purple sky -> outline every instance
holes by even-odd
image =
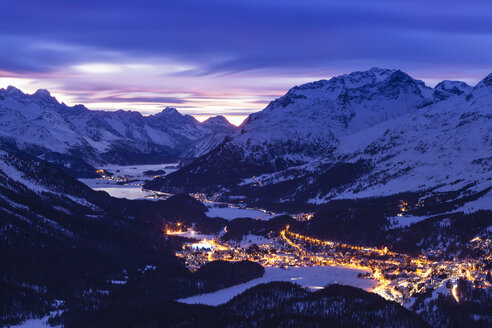
[[[166,106],[176,107],[183,113],[193,114],[203,118],[212,114],[224,114],[232,120],[239,120],[249,113],[260,110],[270,101],[286,92],[291,86],[356,70],[365,70],[375,66],[400,69],[432,85],[443,79],[461,79],[472,85],[492,71],[492,1],[414,0],[409,1],[349,0],[260,1],[210,0],[180,1],[154,0],[139,1],[71,0],[0,1],[0,87],[14,85],[29,93],[41,87],[48,89],[60,100],[69,104],[82,103],[93,109],[132,109],[151,114]]]

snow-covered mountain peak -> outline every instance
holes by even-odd
[[[404,72],[400,70],[393,70],[390,75],[385,78],[384,81],[386,81],[389,83],[397,84],[401,85],[410,84],[414,82],[415,81],[411,76]]]
[[[434,87],[434,90],[446,91],[460,95],[467,92],[471,91],[472,87],[470,86],[466,83],[461,81],[444,80],[440,82]]]
[[[203,122],[202,123],[204,126],[211,127],[215,126],[230,127],[231,125],[227,119],[223,116],[222,115],[218,115],[218,116],[211,117],[206,120]]]
[[[8,107],[14,110],[24,107],[23,111],[24,113],[29,112],[36,113],[38,116],[41,112],[35,103],[42,103],[46,106],[51,107],[55,106],[60,106],[60,104],[55,97],[52,97],[48,90],[42,89],[37,90],[34,94],[29,94],[25,93],[13,86],[9,86],[5,89],[0,89],[0,100],[2,100],[2,104],[0,104],[0,107]],[[31,104],[32,106],[27,105]]]
[[[1,89],[4,90],[9,94],[23,94],[22,91],[15,87],[11,85],[10,85],[5,89]]]
[[[377,81],[382,81],[385,79],[397,70],[395,69],[391,69],[375,67],[372,67],[368,72],[372,73],[377,79]]]
[[[156,114],[146,117],[145,120],[148,121],[151,126],[157,128],[161,130],[166,130],[170,129],[176,131],[181,130],[184,135],[188,135],[191,139],[195,139],[199,135],[203,135],[203,131],[197,131],[202,129],[199,122],[195,118],[190,115],[183,115],[173,107],[167,107],[160,112]],[[187,134],[192,133],[189,135]]]
[[[426,86],[424,82],[414,79],[407,74],[399,70],[377,68],[373,68],[367,71],[360,71],[334,77],[329,80],[321,80],[294,87],[288,91],[286,95],[275,100],[268,105],[264,112],[279,110],[285,111],[284,108],[293,107],[297,104],[305,109],[305,103],[315,99],[321,102],[336,102],[341,110],[344,110],[348,102],[359,102],[386,98],[387,99],[396,99],[402,94],[408,94],[418,96],[421,102],[423,98],[432,98],[432,89]],[[258,118],[254,114],[250,120]],[[259,118],[264,115],[258,115]]]
[[[433,95],[438,98],[442,100],[447,98],[453,95],[461,95],[470,93],[473,88],[464,82],[460,81],[455,81],[445,80],[435,85]]]
[[[489,88],[492,87],[492,73],[491,73],[487,76],[477,84],[474,88],[474,90],[485,88]]]
[[[426,86],[424,82],[419,80],[414,79],[410,76],[400,70],[395,70],[388,76],[383,80],[376,84],[377,88],[375,93],[373,96],[397,99],[399,97],[403,94],[412,95],[417,96],[421,98],[432,98],[432,88]]]
[[[176,159],[188,146],[205,137],[216,133],[221,134],[232,131],[217,119],[215,124],[201,124],[193,116],[180,114],[175,108],[167,107],[156,115],[144,116],[139,112],[119,110],[114,112],[90,110],[81,105],[71,107],[60,103],[46,90],[41,89],[29,96],[13,86],[0,90],[0,146],[10,150],[21,150],[54,162],[66,167],[72,167],[73,158],[83,165],[83,170],[91,170],[90,166],[103,163],[133,164],[163,162]],[[217,141],[218,143],[223,139],[223,135]]]
[[[155,115],[177,115],[182,116],[177,110],[176,108],[172,107],[166,107],[159,113]]]
[[[148,118],[156,123],[154,124],[159,124],[163,123],[167,124],[171,122],[178,124],[190,124],[195,125],[200,124],[194,118],[189,115],[183,115],[175,108],[171,107],[167,107],[157,114],[151,115]]]
[[[363,87],[377,83],[385,80],[389,77],[393,75],[397,71],[393,69],[386,69],[374,67],[367,71],[358,71],[348,74],[343,75],[330,79],[330,82],[333,81],[337,83],[340,82],[344,85],[345,88],[350,89],[358,88]]]
[[[33,95],[38,97],[41,98],[45,98],[50,97],[51,99],[51,95],[49,91],[45,89],[38,89]]]
[[[475,99],[483,97],[487,97],[488,99],[492,99],[492,73],[491,73],[483,79],[472,89],[471,93],[467,96],[467,100]]]
[[[211,117],[206,120],[200,124],[200,126],[209,130],[210,134],[206,137],[200,139],[188,147],[180,156],[181,158],[186,159],[193,158],[197,158],[208,152],[213,149],[217,146],[223,141],[226,136],[232,135],[239,129],[230,123],[224,116],[218,115],[220,116]]]
[[[383,81],[397,70],[374,67],[367,71],[359,71],[343,75],[335,76],[328,80],[324,79],[318,81],[306,83],[299,86],[296,86],[289,90],[287,94],[294,94],[304,90],[322,90],[326,88],[326,91],[333,93],[342,89],[351,89],[363,87],[379,82]]]
[[[38,89],[35,93],[31,95],[32,98],[43,102],[47,104],[52,104],[56,106],[59,106],[60,104],[56,98],[52,96],[48,90],[44,89]]]
[[[9,86],[5,89],[0,89],[0,97],[3,98],[7,97],[11,97],[15,98],[24,96],[24,93],[20,90],[13,86]]]
[[[387,120],[406,114],[435,101],[432,95],[433,90],[425,85],[422,81],[414,79],[402,71],[391,69],[373,68],[367,71],[351,73],[295,87],[289,90],[287,94],[270,103],[263,111],[251,115],[242,126],[245,132],[236,138],[254,145],[265,141],[280,140],[286,141],[299,140],[303,143],[320,142],[325,143],[347,134],[353,133]]]

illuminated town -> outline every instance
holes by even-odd
[[[358,274],[360,279],[374,279],[378,285],[371,290],[387,299],[406,304],[416,294],[434,290],[445,285],[458,303],[460,297],[456,291],[459,278],[466,279],[478,288],[491,288],[490,267],[492,260],[492,239],[476,237],[465,246],[473,253],[481,255],[477,258],[461,258],[450,261],[433,259],[444,257],[440,249],[429,250],[415,258],[406,254],[393,252],[385,248],[364,247],[317,239],[292,232],[288,225],[279,233],[271,232],[256,243],[243,243],[232,240],[226,241],[222,240],[219,235],[205,236],[179,223],[169,225],[165,232],[169,235],[191,238],[194,242],[186,242],[176,256],[183,258],[188,269],[195,271],[205,264],[214,260],[233,261],[247,260],[256,262],[266,267],[277,267],[285,269],[291,267],[334,266],[347,267],[362,270],[367,273]],[[260,209],[247,207],[243,203],[233,204],[218,201],[216,197],[199,193],[190,195],[202,203],[211,205],[253,210],[265,213],[265,216],[273,216],[275,213]],[[111,176],[103,175],[101,179],[119,182],[128,185],[136,177],[126,176]],[[299,222],[308,221],[313,218],[314,213],[301,213],[291,216]],[[402,199],[399,203],[400,216],[404,215],[410,205]],[[155,198],[168,198],[171,194],[153,192]],[[424,206],[421,199],[414,207]],[[227,232],[226,226],[223,233]]]
[[[475,238],[466,246],[486,255],[478,259],[463,259],[452,261],[433,261],[423,255],[417,258],[383,249],[354,246],[311,238],[290,231],[290,227],[286,226],[279,234],[271,233],[264,239],[268,242],[246,246],[236,242],[222,242],[220,238],[208,239],[204,238],[192,243],[185,243],[177,256],[184,259],[186,266],[191,270],[196,270],[206,263],[214,260],[235,261],[248,260],[260,263],[264,266],[281,268],[311,266],[341,266],[364,270],[366,274],[359,274],[360,279],[375,279],[378,284],[372,291],[390,300],[396,301],[402,304],[408,302],[413,295],[437,288],[444,285],[448,287],[458,303],[459,299],[456,291],[458,279],[463,278],[473,283],[478,288],[491,288],[490,275],[486,265],[491,259],[492,240],[488,239]],[[183,232],[175,232],[168,230],[167,235],[183,235]],[[189,231],[184,234],[193,237],[196,232]]]

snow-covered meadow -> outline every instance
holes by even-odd
[[[286,281],[298,284],[304,287],[314,290],[320,289],[329,284],[337,284],[348,285],[361,288],[366,290],[370,290],[376,286],[377,282],[371,279],[366,279],[358,278],[358,273],[367,273],[363,270],[334,266],[316,266],[314,267],[293,267],[284,269],[273,267],[266,267],[264,276],[242,284],[237,285],[210,293],[198,295],[178,300],[181,302],[189,304],[196,304],[217,305],[225,303],[248,289],[260,284],[276,281]]]
[[[259,211],[261,210],[248,209],[244,209],[230,206],[226,207],[220,207],[214,206],[209,208],[208,212],[206,214],[210,217],[221,217],[227,220],[232,220],[236,218],[251,218],[261,220],[270,220],[273,216],[267,212]]]

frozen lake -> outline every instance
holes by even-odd
[[[180,163],[164,163],[162,164],[140,165],[131,165],[127,166],[115,165],[108,165],[101,167],[101,168],[119,176],[133,176],[131,177],[139,176],[143,176],[143,172],[151,170],[155,171],[160,170],[164,171],[168,174],[173,172],[177,170],[176,166]]]
[[[164,164],[142,165],[132,165],[128,166],[112,165],[103,166],[101,168],[114,174],[115,177],[126,178],[132,180],[126,184],[118,184],[118,181],[100,178],[96,179],[79,179],[79,180],[93,189],[105,191],[113,197],[131,199],[143,199],[155,195],[155,192],[142,190],[142,186],[145,182],[153,179],[153,177],[144,175],[144,171],[154,170],[152,171],[163,170],[168,174],[177,170],[176,166],[179,163],[162,163]]]
[[[133,199],[131,200],[138,199],[142,199],[146,197],[151,196],[155,194],[156,193],[148,191],[144,191],[140,188],[130,187],[127,188],[123,187],[102,187],[100,188],[92,188],[95,190],[100,190],[105,191],[113,197],[120,198]]]
[[[149,198],[156,194],[156,192],[142,190],[142,186],[145,182],[153,179],[154,177],[146,176],[142,173],[149,170],[163,170],[168,174],[177,170],[177,168],[165,168],[171,166],[175,167],[178,163],[166,163],[154,165],[133,165],[129,166],[109,165],[100,168],[110,172],[119,177],[124,177],[134,181],[124,184],[118,184],[118,181],[100,178],[96,179],[78,179],[93,189],[99,191],[104,191],[113,197],[130,199],[132,200]],[[213,217],[221,217],[227,220],[232,220],[236,218],[251,218],[261,220],[268,220],[274,216],[260,210],[236,208],[232,206],[224,207],[219,207],[208,202],[204,203],[209,209],[206,216]]]
[[[53,328],[62,327],[60,326],[50,326],[47,322],[50,316],[46,316],[46,317],[39,319],[31,319],[27,320],[20,324],[15,326],[11,326],[11,328],[45,328],[49,327]]]
[[[124,198],[133,200],[136,199],[143,199],[146,197],[151,196],[155,194],[155,192],[142,190],[143,181],[131,183],[130,185],[119,185],[114,181],[103,179],[78,179],[82,182],[93,189],[99,191],[104,191],[113,197],[120,198]]]
[[[248,209],[244,209],[232,207],[223,207],[225,208],[217,207],[211,207],[206,214],[210,217],[221,217],[227,220],[232,220],[236,218],[251,218],[261,220],[269,220],[273,216],[268,213],[263,212],[258,210]]]
[[[363,270],[334,266],[317,266],[315,267],[304,267],[283,269],[274,267],[266,267],[264,276],[260,278],[241,284],[210,293],[198,295],[179,300],[179,302],[190,304],[194,304],[219,305],[227,302],[235,296],[240,294],[246,290],[257,285],[274,281],[286,281],[298,284],[304,287],[315,290],[320,289],[329,284],[337,284],[348,285],[361,288],[368,291],[377,286],[377,282],[371,279],[363,279],[356,277],[360,273],[367,273]]]

